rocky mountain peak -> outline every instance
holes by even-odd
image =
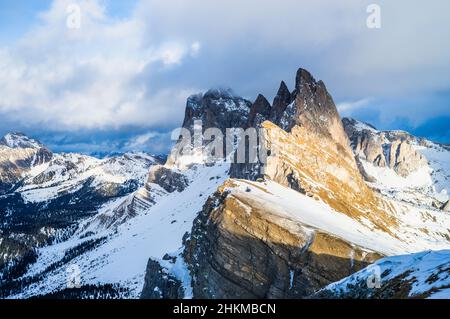
[[[369,123],[358,121],[352,118],[346,117],[345,116],[342,120],[343,124],[344,124],[344,128],[352,128],[360,130],[366,130],[373,131],[373,130],[377,131],[377,128],[371,124]]]
[[[0,145],[6,146],[10,148],[26,148],[35,149],[42,148],[43,144],[36,140],[29,137],[22,133],[18,132],[7,133],[1,140],[0,138]]]
[[[408,133],[399,131],[379,131],[372,125],[349,118],[345,118],[342,120],[346,133],[350,140],[353,151],[358,158],[377,167],[386,167],[392,169],[402,177],[406,177],[420,168],[427,165],[428,161],[421,153],[414,149],[414,144],[419,144],[420,141],[412,136]]]
[[[183,127],[192,130],[194,121],[201,119],[204,129],[215,127],[224,130],[229,127],[245,127],[247,123],[248,117],[252,103],[237,95],[230,89],[212,89],[203,94],[192,95],[187,101],[185,116],[183,124]]]
[[[296,111],[295,121],[295,125],[303,126],[310,130],[332,138],[337,138],[340,143],[344,145],[346,143],[342,138],[343,129],[340,121],[340,117],[334,102],[331,96],[328,92],[325,85],[322,81],[316,81],[312,75],[307,71],[303,69],[299,69],[296,78],[296,87],[294,93],[295,97]],[[329,129],[337,129],[333,132]],[[337,127],[332,128],[333,125]]]
[[[281,81],[279,89],[273,101],[272,108],[271,117],[271,121],[275,123],[280,123],[281,118],[285,112],[287,107],[292,101],[291,93],[288,88],[284,81]]]
[[[253,127],[260,125],[263,121],[270,117],[271,111],[271,106],[267,99],[262,95],[260,93],[257,98],[251,107],[249,116],[248,125],[248,126]]]
[[[0,195],[7,192],[20,180],[21,180],[24,174],[34,167],[50,161],[53,155],[51,151],[46,148],[39,142],[29,137],[22,133],[7,133],[0,141]]]
[[[300,89],[302,86],[306,85],[310,86],[309,85],[315,86],[316,85],[316,81],[309,71],[306,70],[302,68],[299,68],[296,74],[296,86],[295,84],[296,89]]]
[[[280,86],[277,93],[277,97],[285,97],[289,96],[290,98],[290,92],[285,82],[283,81],[281,81],[280,84]]]

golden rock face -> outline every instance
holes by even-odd
[[[266,148],[270,150],[271,156],[267,158],[267,163],[264,167],[264,175],[269,179],[281,184],[292,188],[293,184],[311,197],[315,196],[321,199],[336,210],[354,218],[367,218],[378,228],[388,231],[387,226],[391,226],[396,223],[385,212],[391,212],[394,208],[370,189],[364,181],[348,146],[339,144],[332,139],[323,138],[311,133],[305,128],[297,126],[292,129],[291,133],[285,132],[272,123],[266,121],[264,124]],[[332,129],[342,133],[343,129],[337,125]]]
[[[194,266],[193,278],[194,295],[200,298],[300,298],[308,296],[326,285],[349,275],[381,257],[381,255],[349,243],[335,236],[313,229],[301,223],[285,220],[275,212],[265,208],[263,204],[248,194],[237,192],[228,193],[228,190],[234,187],[234,180],[228,180],[208,202],[196,222],[190,242],[187,249],[187,260]]]

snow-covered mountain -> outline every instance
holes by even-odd
[[[103,159],[99,159],[81,154],[55,154],[48,150],[43,144],[20,133],[9,133],[0,142],[0,182],[3,192],[0,196],[0,272],[4,272],[1,277],[7,276],[36,258],[35,249],[63,239],[68,236],[80,220],[92,215],[105,203],[133,192],[144,185],[150,167],[160,163],[160,159],[144,153],[130,153]]]
[[[53,154],[39,142],[28,137],[21,133],[11,133],[4,136],[0,141],[0,195],[11,191],[14,186],[33,168],[49,161]]]
[[[8,279],[0,283],[0,293],[6,298],[25,298],[43,295],[59,298],[69,297],[130,298],[273,298],[337,297],[318,293],[335,285],[339,286],[358,280],[348,276],[367,273],[373,263],[383,269],[397,264],[391,275],[381,274],[381,287],[389,288],[399,275],[413,287],[405,297],[418,295],[428,298],[430,290],[417,290],[414,285],[425,286],[425,273],[436,279],[432,296],[444,296],[448,293],[446,251],[424,255],[423,251],[450,250],[450,215],[446,210],[450,186],[448,182],[450,160],[447,147],[414,137],[404,132],[381,132],[370,126],[350,119],[342,120],[323,81],[316,81],[308,71],[301,69],[297,71],[295,87],[291,92],[283,81],[272,104],[261,94],[253,103],[237,96],[231,90],[213,90],[188,98],[183,127],[193,132],[195,120],[203,120],[204,129],[215,127],[224,132],[228,127],[259,128],[268,158],[254,163],[230,163],[223,160],[202,164],[202,158],[179,153],[180,145],[175,146],[165,164],[150,165],[146,184],[131,193],[116,193],[98,206],[93,214],[80,218],[57,240],[39,247],[22,267],[8,269]],[[86,196],[110,183],[121,185],[138,171],[135,157],[102,160],[88,159],[76,155],[60,154],[28,171],[26,179],[16,189],[25,203],[33,205],[42,200],[51,201],[55,194],[77,193],[80,183],[90,185],[80,193]],[[81,287],[68,289],[68,269],[79,273]],[[368,293],[369,287],[358,286],[360,297],[393,296]],[[415,281],[408,277],[416,272],[422,276]]]
[[[125,193],[130,192],[126,189],[136,189],[143,186],[150,166],[159,163],[159,159],[144,153],[130,153],[109,158],[101,159],[79,154],[66,154],[54,154],[51,160],[30,170],[23,179],[22,184],[15,192],[20,192],[26,202],[44,202],[58,197],[64,194],[77,192],[84,187],[89,187],[106,196],[110,193],[112,195],[120,192],[119,187]]]
[[[450,299],[450,250],[443,250],[441,251],[427,251],[415,254],[397,256],[384,258],[362,270],[348,277],[330,285],[318,292],[314,297],[318,298],[394,298],[398,299],[403,298],[415,298]],[[367,289],[368,283],[371,288]]]
[[[360,163],[360,167],[366,179],[372,187],[383,193],[384,195],[430,208],[444,208],[449,199],[450,179],[450,150],[448,146],[432,142],[423,138],[419,138],[403,131],[378,131],[373,126],[345,117],[343,121],[345,129],[350,139],[352,147]]]

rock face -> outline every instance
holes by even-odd
[[[441,208],[441,210],[448,212],[450,212],[450,200],[446,202]]]
[[[184,297],[184,293],[183,289],[179,280],[169,274],[165,273],[164,269],[160,266],[158,262],[150,259],[147,266],[145,280],[143,289],[141,295],[141,299],[181,299]]]
[[[182,127],[192,129],[195,121],[200,119],[203,123],[203,128],[205,129],[213,127],[221,129],[224,132],[226,128],[237,127],[245,127],[247,123],[252,103],[240,97],[235,95],[231,89],[212,89],[203,94],[194,95],[188,98],[186,107],[185,118]]]
[[[287,107],[292,103],[292,96],[287,86],[284,81],[282,81],[279,88],[278,92],[273,101],[270,118],[273,123],[281,123],[281,118],[287,118],[286,111]]]
[[[196,121],[201,121],[202,126],[201,128],[203,132],[210,128],[216,128],[225,134],[227,128],[231,128],[238,127],[243,128],[247,127],[251,107],[253,103],[234,94],[231,89],[212,89],[203,94],[194,95],[188,98],[186,107],[185,116],[182,127],[190,131],[191,137],[194,137],[194,125]],[[185,159],[184,162],[180,162],[185,141],[180,141],[172,150],[165,165],[170,168],[174,168],[183,169],[190,165],[191,161]],[[197,153],[198,161],[202,160],[202,155]],[[186,141],[192,145],[193,141]],[[206,145],[207,141],[204,141],[203,145]]]
[[[343,128],[339,114],[332,98],[328,92],[325,85],[322,81],[316,81],[312,75],[305,69],[298,69],[296,76],[295,90],[291,93],[284,82],[281,82],[278,92],[274,99],[272,107],[263,95],[259,95],[251,108],[249,123],[250,126],[258,126],[265,121],[269,121],[275,124],[285,131],[290,132],[295,127],[300,127],[311,134],[324,138],[333,140],[342,147],[342,152],[348,152],[348,139]]]
[[[156,184],[163,188],[167,192],[171,193],[175,191],[181,192],[185,189],[188,183],[187,178],[183,175],[167,168],[161,165],[156,165],[151,168],[147,182],[147,184]]]
[[[281,128],[287,129],[288,133],[294,126],[300,127],[305,131],[311,134],[324,138],[334,140],[344,153],[348,153],[348,139],[343,129],[339,114],[332,98],[322,81],[316,81],[308,71],[301,69],[297,72],[296,81],[296,87],[293,93],[295,97],[295,107],[296,111],[294,117],[281,122]],[[286,128],[283,124],[289,123]]]
[[[385,132],[377,131],[374,127],[364,123],[359,122],[353,119],[344,118],[343,122],[345,130],[350,139],[352,147],[356,156],[371,163],[376,166],[381,167],[388,167],[394,170],[401,176],[406,177],[420,168],[428,164],[427,159],[413,148],[413,143],[421,143],[412,136],[404,132]]]
[[[290,96],[292,102],[288,106],[278,123],[266,121],[261,124],[261,141],[264,148],[269,154],[265,162],[237,164],[232,164],[230,171],[231,177],[253,180],[260,178],[268,179],[296,190],[304,194],[319,197],[336,210],[357,218],[368,218],[382,229],[386,229],[388,221],[385,211],[391,209],[387,203],[374,194],[365,183],[352,150],[346,133],[335,105],[323,82],[315,80],[307,71],[301,69],[297,72],[296,83],[296,88]],[[281,92],[285,92],[282,85]]]
[[[13,186],[19,182],[29,170],[36,166],[43,164],[51,160],[53,154],[39,142],[28,137],[21,133],[11,133],[4,136],[0,141],[0,195],[9,192]]]
[[[271,116],[271,106],[270,104],[264,96],[260,94],[255,101],[251,107],[251,108],[248,121],[248,126],[251,127],[255,127],[261,125],[261,123]]]
[[[380,257],[380,255],[372,253],[329,234],[318,231],[313,231],[302,225],[296,225],[296,232],[289,227],[282,227],[275,222],[273,212],[256,208],[243,197],[229,194],[226,189],[233,186],[230,180],[212,197],[208,200],[199,216],[195,221],[191,237],[186,247],[185,258],[191,266],[193,281],[193,290],[195,298],[301,298],[309,295],[321,288],[354,272]]]

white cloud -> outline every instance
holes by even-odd
[[[175,41],[155,43],[144,46],[145,35],[143,34],[140,20],[132,19],[115,21],[106,16],[105,10],[100,1],[78,1],[81,8],[82,20],[81,29],[67,29],[65,22],[67,15],[66,8],[73,1],[63,0],[56,0],[48,12],[41,14],[41,24],[32,30],[13,47],[0,49],[0,112],[18,121],[52,125],[52,129],[102,128],[130,125],[155,125],[165,122],[169,125],[183,116],[173,116],[173,112],[182,112],[186,97],[195,91],[188,87],[173,89],[169,87],[164,87],[149,94],[152,84],[139,79],[142,72],[153,70],[157,73],[163,66],[182,65],[184,58],[191,58],[191,45]]]
[[[80,30],[66,28],[67,6],[74,0],[55,0],[49,11],[40,14],[40,23],[14,45],[7,48],[0,48],[0,115],[16,122],[47,126],[56,130],[87,128],[118,128],[133,125],[151,128],[178,126],[184,114],[185,99],[189,94],[218,85],[229,86],[251,99],[261,92],[269,96],[275,93],[280,80],[285,79],[292,86],[296,67],[309,68],[316,77],[323,79],[337,101],[357,101],[352,103],[341,103],[339,108],[349,110],[366,103],[365,97],[371,96],[375,98],[433,92],[450,89],[450,42],[442,40],[450,37],[449,2],[444,0],[412,4],[408,1],[378,1],[382,11],[382,29],[372,31],[366,27],[367,5],[373,2],[368,0],[319,0],[315,1],[223,0],[214,1],[194,0],[140,0],[129,18],[111,19],[101,0],[78,0],[82,13]],[[417,112],[401,111],[398,116],[414,117]]]
[[[367,98],[363,99],[349,102],[341,102],[336,105],[337,108],[339,112],[350,112],[360,108],[368,105],[372,100],[373,99]]]

